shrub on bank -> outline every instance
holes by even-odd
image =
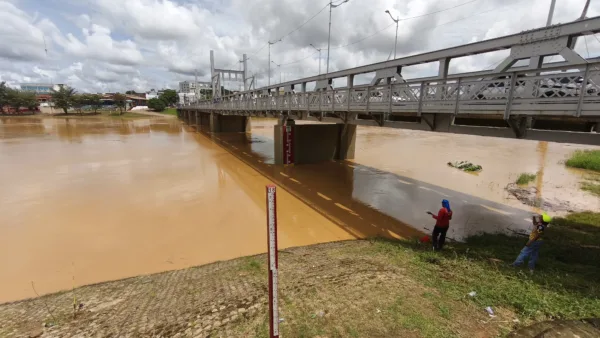
[[[516,182],[518,185],[526,185],[534,180],[537,176],[536,174],[522,173],[521,173],[517,179]]]
[[[566,161],[566,165],[570,167],[592,170],[600,172],[600,150],[578,150]]]
[[[158,98],[153,98],[148,101],[148,108],[158,112],[163,112],[166,107],[166,103],[160,99]]]

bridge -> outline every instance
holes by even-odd
[[[245,62],[243,71],[216,69],[211,50],[211,69],[213,88],[213,99],[179,107],[178,116],[189,124],[215,132],[241,132],[249,130],[251,116],[278,117],[279,123],[275,130],[275,160],[280,164],[317,162],[330,159],[353,159],[356,125],[363,125],[502,137],[600,145],[600,58],[585,58],[574,50],[577,38],[600,32],[600,17],[594,17],[460,46],[290,81],[256,89],[248,89]],[[449,73],[451,60],[503,50],[509,54],[494,69],[465,73]],[[433,63],[438,69],[436,76],[406,80],[402,74],[403,67]],[[221,95],[221,79],[226,75],[236,80],[240,74],[246,90],[225,96]],[[371,76],[370,84],[355,85],[355,76]],[[333,88],[334,79],[345,79],[347,86]],[[327,124],[296,124],[295,120],[319,121]],[[563,61],[550,63],[543,60],[560,55]]]

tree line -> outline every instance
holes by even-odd
[[[38,104],[35,93],[23,91],[11,88],[7,86],[5,82],[0,82],[0,113],[2,113],[5,107],[11,107],[18,111],[21,107],[25,107],[30,110],[35,110]]]
[[[176,105],[178,101],[178,96],[176,91],[171,89],[167,89],[160,94],[158,98],[153,98],[148,101],[148,108],[159,112],[164,111],[166,107]]]
[[[70,108],[82,114],[83,109],[91,109],[96,113],[103,106],[102,95],[98,94],[78,93],[74,88],[67,86],[62,86],[57,90],[53,89],[50,94],[53,107],[61,110],[68,115]],[[11,107],[18,111],[22,106],[30,110],[35,110],[38,106],[38,102],[35,93],[11,88],[7,86],[5,82],[0,82],[0,113],[6,107]],[[148,101],[148,107],[156,111],[163,111],[166,107],[176,105],[178,101],[178,96],[176,90],[167,89],[162,92],[158,98],[154,98]],[[112,98],[121,115],[126,105],[127,97],[125,94],[115,93]]]
[[[62,86],[57,90],[53,90],[51,93],[52,101],[55,107],[63,110],[65,114],[68,114],[68,110],[72,108],[81,114],[84,107],[92,109],[96,114],[98,109],[102,108],[103,104],[102,99],[102,95],[98,94],[78,93],[74,88],[67,86]],[[119,108],[119,111],[121,115],[125,107],[127,98],[125,94],[115,93],[113,99],[115,106]]]

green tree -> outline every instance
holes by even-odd
[[[162,112],[166,107],[166,106],[165,102],[160,99],[156,98],[153,98],[148,101],[148,108],[149,108],[155,111]]]
[[[95,94],[89,94],[87,98],[87,104],[89,104],[92,108],[94,110],[94,114],[98,112],[96,111],[102,107],[102,99],[101,95]]]
[[[21,107],[25,107],[29,109],[31,111],[35,110],[38,106],[38,102],[35,93],[31,92],[21,91],[18,92],[19,102]]]
[[[126,104],[127,97],[123,94],[119,93],[116,93],[113,97],[115,104],[119,109],[121,115],[123,112],[123,108],[125,108]]]
[[[68,109],[73,106],[73,97],[77,94],[76,90],[71,87],[67,86],[62,86],[57,90],[53,90],[51,94],[54,106],[64,110],[64,114],[68,114]]]
[[[125,92],[125,94],[130,95],[134,95],[137,93],[133,90],[129,90]]]
[[[26,108],[33,111],[37,108],[38,104],[37,99],[35,93],[31,92],[22,91],[10,88],[6,88],[3,94],[4,106],[11,106],[17,111],[22,107]]]
[[[72,107],[80,114],[82,114],[82,107],[86,104],[87,94],[74,94],[72,98]]]
[[[10,89],[6,84],[5,82],[0,82],[0,113],[4,112],[3,111],[4,106],[7,106],[8,104],[8,98],[7,96]]]
[[[178,96],[176,90],[167,89],[163,91],[163,92],[159,97],[159,99],[163,101],[166,105],[171,106],[177,104],[178,100]]]
[[[10,88],[8,88],[5,95],[6,105],[11,107],[18,111],[21,105],[21,98],[18,90]]]

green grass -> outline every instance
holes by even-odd
[[[600,197],[600,184],[595,183],[591,182],[582,182],[581,185],[581,189],[592,193],[593,194]]]
[[[159,113],[161,113],[169,115],[177,115],[177,109],[175,108],[167,108],[163,111]]]
[[[537,176],[536,174],[522,173],[521,173],[517,179],[516,182],[518,185],[526,185],[535,180]]]
[[[527,241],[527,237],[514,237],[498,234],[486,234],[469,238],[466,243],[452,243],[440,253],[433,253],[428,246],[414,241],[401,241],[375,240],[374,244],[380,252],[397,258],[398,264],[406,268],[427,286],[437,289],[440,293],[440,303],[439,310],[442,317],[450,315],[450,309],[444,308],[442,301],[450,299],[468,299],[482,309],[489,306],[497,310],[501,308],[510,310],[517,314],[523,323],[551,319],[576,319],[594,317],[600,317],[600,246],[600,213],[586,212],[570,215],[564,218],[557,218],[547,230],[535,273],[531,276],[525,268],[513,268],[509,266],[514,260]],[[466,297],[470,291],[477,291],[476,297]],[[407,258],[411,263],[406,265]]]
[[[596,171],[600,171],[600,150],[579,150],[574,152],[571,157],[567,160],[565,164],[570,167],[591,170]]]
[[[266,269],[261,261],[258,260],[254,257],[248,257],[244,258],[242,263],[240,267],[240,270],[252,273],[262,273],[267,270]]]

